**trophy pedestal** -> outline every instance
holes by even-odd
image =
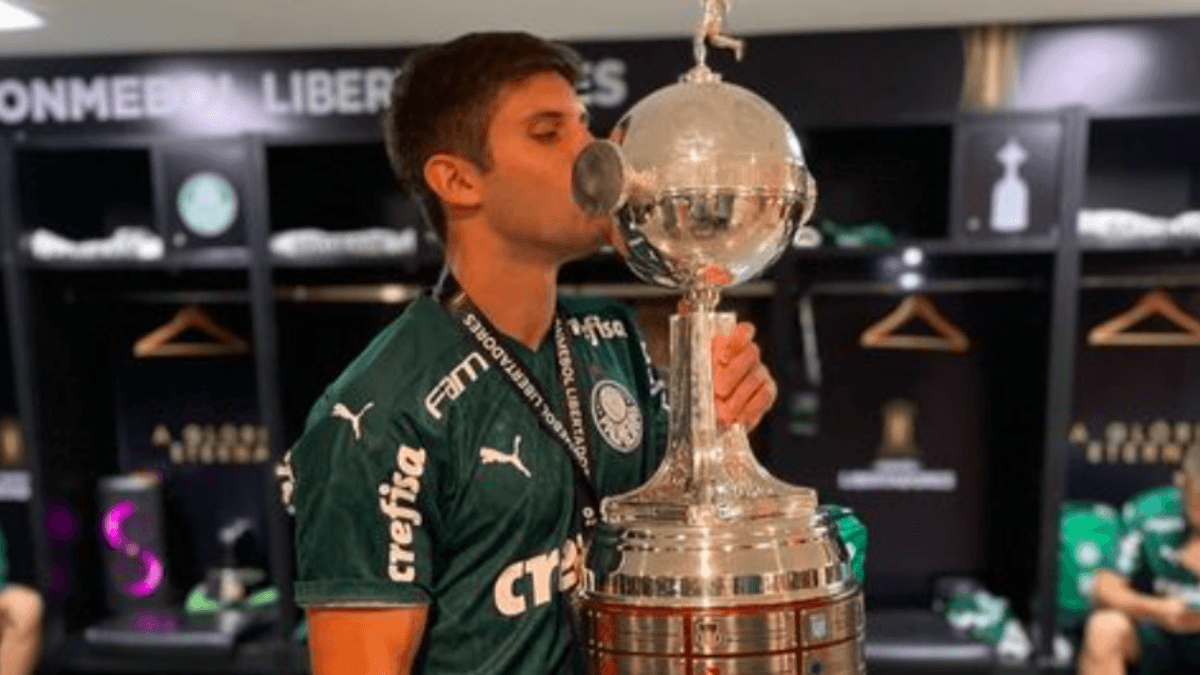
[[[848,675],[862,673],[865,619],[860,588],[849,568],[849,555],[832,519],[818,510],[814,490],[789,485],[771,476],[756,461],[745,434],[738,424],[718,430],[713,403],[711,344],[713,333],[733,330],[734,315],[696,309],[695,295],[671,321],[672,370],[670,400],[672,404],[667,457],[646,485],[603,501],[603,520],[589,549],[586,591],[580,606],[591,672],[597,675],[657,673],[699,675],[774,674]],[[715,306],[715,297],[700,298],[699,305]]]
[[[854,595],[823,602],[752,606],[736,610],[662,610],[603,605],[587,606],[585,619],[592,628],[587,635],[591,672],[595,675],[639,675],[652,673],[687,675],[790,674],[865,673],[862,654],[861,597]]]

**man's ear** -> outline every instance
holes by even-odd
[[[424,176],[427,183],[444,204],[451,208],[468,209],[478,206],[482,199],[482,184],[480,171],[470,160],[447,153],[439,153],[429,157],[424,166]]]

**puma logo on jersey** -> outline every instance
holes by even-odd
[[[477,380],[481,373],[489,369],[489,365],[482,355],[477,352],[472,352],[445,376],[439,382],[434,388],[429,391],[424,400],[424,404],[428,413],[436,420],[441,420],[443,416],[440,408],[447,399],[451,401],[457,400],[465,390],[468,384]]]
[[[421,487],[420,479],[425,471],[426,453],[424,449],[401,445],[397,451],[395,468],[390,477],[380,482],[378,489],[380,511],[388,521],[389,541],[387,567],[389,579],[396,582],[412,582],[416,577],[415,556],[413,548],[413,528],[422,525],[422,514],[414,507]]]
[[[561,547],[517,561],[507,566],[497,577],[493,589],[493,598],[496,609],[504,616],[513,617],[521,615],[533,607],[544,605],[550,602],[555,591],[566,593],[573,591],[580,582],[583,568],[583,544],[581,534],[566,540]],[[530,582],[518,583],[527,578]]]
[[[509,464],[531,479],[531,473],[519,458],[519,453],[521,438],[519,435],[514,438],[514,450],[510,455],[499,451],[493,448],[483,447],[480,450],[480,459],[483,464]]]
[[[343,419],[350,421],[355,440],[361,439],[361,420],[367,411],[373,407],[374,403],[369,401],[357,415],[343,403],[338,403],[334,405],[331,413],[334,418]]]

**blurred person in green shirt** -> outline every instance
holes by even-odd
[[[1125,673],[1127,665],[1142,673],[1200,672],[1200,447],[1194,446],[1186,454],[1176,479],[1180,489],[1180,499],[1154,500],[1151,511],[1133,522],[1121,542],[1114,568],[1096,570],[1092,592],[1097,609],[1090,615],[1085,630],[1078,671],[1082,675],[1104,675]]]

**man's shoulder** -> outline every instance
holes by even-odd
[[[1177,503],[1165,503],[1151,513],[1147,514],[1136,529],[1140,533],[1143,550],[1151,557],[1170,558],[1170,553],[1164,555],[1163,551],[1173,551],[1183,544],[1188,535],[1188,529],[1182,505]]]
[[[420,401],[416,393],[433,384],[444,375],[445,366],[464,350],[454,326],[433,301],[423,296],[409,305],[399,317],[379,332],[328,387],[318,403],[321,408],[340,402],[348,406],[369,404],[400,413],[405,409],[418,410]]]
[[[467,351],[454,326],[434,302],[424,296],[415,301],[376,336],[312,404],[301,433],[287,452],[287,461],[312,484],[326,482],[335,474],[346,480],[359,480],[362,465],[370,467],[368,473],[386,469],[399,460],[396,452],[415,449],[425,452],[441,446],[436,414],[429,412],[428,397]]]
[[[1148,519],[1166,515],[1182,515],[1182,498],[1178,487],[1168,485],[1148,489],[1134,495],[1127,500],[1122,507],[1122,517],[1125,527],[1129,529],[1137,529],[1142,527]]]

